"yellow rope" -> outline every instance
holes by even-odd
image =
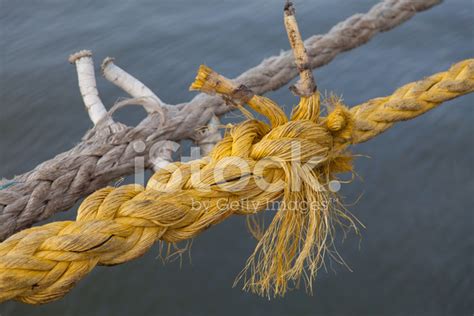
[[[60,298],[97,265],[116,265],[142,256],[158,239],[172,243],[193,238],[204,230],[234,214],[254,214],[267,208],[269,202],[281,200],[281,207],[261,238],[242,275],[245,280],[245,287],[263,295],[283,295],[290,283],[297,284],[303,276],[309,286],[322,262],[325,251],[331,247],[334,223],[342,222],[346,225],[354,225],[353,219],[333,202],[337,197],[325,189],[338,172],[352,171],[351,156],[346,150],[350,144],[365,141],[384,131],[395,122],[416,117],[446,100],[474,91],[474,59],[455,64],[450,70],[407,85],[397,90],[392,96],[375,99],[349,110],[334,99],[328,117],[319,117],[319,92],[302,98],[289,120],[279,106],[267,98],[254,95],[244,87],[235,87],[231,81],[202,66],[192,88],[222,95],[236,102],[246,102],[254,110],[266,116],[271,124],[256,120],[247,120],[232,128],[207,158],[186,163],[175,163],[154,174],[145,188],[138,185],[126,185],[118,188],[108,187],[93,193],[80,206],[76,220],[51,223],[21,231],[0,244],[0,301],[15,299],[28,303],[44,303]],[[296,159],[293,155],[295,147],[300,154]]]
[[[407,84],[399,88],[390,96],[373,99],[362,104],[351,108],[351,112],[356,121],[356,125],[353,135],[353,143],[360,143],[368,140],[383,132],[397,122],[414,118],[434,108],[444,102],[473,91],[474,89],[474,59],[467,59],[454,65],[447,71],[438,73],[419,81]]]

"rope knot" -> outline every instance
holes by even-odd
[[[202,66],[191,89],[219,95],[237,101],[236,104],[247,103],[252,109],[268,118],[269,124],[255,120],[247,110],[240,107],[243,113],[250,119],[233,128],[215,148],[210,155],[210,165],[216,171],[222,170],[218,162],[225,162],[228,172],[224,172],[227,176],[224,182],[215,182],[216,187],[225,183],[224,188],[214,190],[220,193],[215,196],[226,196],[228,205],[237,201],[239,208],[231,211],[238,214],[247,214],[268,208],[268,203],[281,197],[281,202],[271,224],[260,237],[259,242],[240,277],[246,281],[244,287],[262,295],[283,295],[291,282],[298,283],[302,276],[309,285],[323,261],[324,254],[330,245],[325,242],[331,238],[334,222],[344,221],[349,226],[355,226],[351,217],[337,208],[337,197],[327,189],[329,181],[335,178],[335,173],[352,171],[351,156],[346,151],[352,131],[353,120],[346,108],[340,104],[335,104],[335,108],[328,118],[320,118],[320,95],[317,91],[301,96],[300,101],[293,111],[290,120],[278,105],[269,99],[249,92],[244,97],[240,91],[250,91],[246,88],[239,87],[230,80],[218,74],[208,67]],[[248,163],[249,167],[246,171],[236,166],[242,161]],[[271,186],[263,188],[259,185],[262,179]],[[303,78],[309,83],[313,82],[309,75]],[[252,202],[254,206],[249,208],[245,202]],[[239,191],[230,193],[237,186]],[[252,228],[254,232],[264,230]],[[228,166],[234,163],[236,168]]]
[[[332,108],[327,117],[325,124],[328,130],[338,142],[340,139],[343,143],[349,143],[352,138],[354,126],[354,120],[353,116],[348,108],[343,105],[341,101],[331,97],[328,101],[331,105],[329,106]]]

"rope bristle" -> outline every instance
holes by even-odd
[[[210,94],[219,94],[227,96],[231,96],[233,92],[237,89],[237,86],[230,80],[220,75],[212,69],[205,65],[200,65],[197,75],[194,82],[190,85],[190,90],[196,90]]]
[[[209,67],[205,65],[200,65],[195,80],[191,85],[189,89],[189,90],[193,91],[194,90],[201,90],[201,89],[206,81],[208,76],[212,71],[213,70]]]
[[[284,295],[287,291],[300,286],[302,280],[308,292],[312,293],[312,284],[317,272],[324,264],[325,255],[329,254],[337,262],[344,263],[334,248],[334,239],[335,227],[339,225],[345,230],[353,228],[357,232],[357,220],[351,214],[346,212],[339,201],[336,194],[327,189],[329,179],[334,179],[333,171],[330,167],[331,161],[328,159],[323,161],[321,166],[315,170],[305,166],[291,170],[291,168],[285,168],[287,179],[298,178],[303,180],[301,191],[293,192],[288,185],[285,189],[285,194],[278,210],[269,226],[265,230],[258,222],[248,223],[252,233],[259,241],[253,253],[248,260],[246,266],[236,280],[235,285],[243,278],[244,284],[244,289],[269,298]],[[320,183],[324,189],[316,189],[314,183]]]

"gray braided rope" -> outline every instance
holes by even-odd
[[[34,169],[7,182],[0,182],[0,240],[3,240],[15,232],[51,216],[55,213],[69,209],[82,197],[106,185],[115,179],[134,172],[134,159],[139,156],[145,157],[145,167],[151,167],[149,149],[157,142],[163,140],[177,141],[188,138],[197,139],[196,129],[205,126],[213,114],[220,116],[232,109],[219,98],[200,94],[187,103],[165,108],[165,120],[154,114],[150,115],[135,127],[126,127],[117,133],[95,133],[95,130],[89,131],[83,141],[70,150],[42,163]],[[356,14],[333,27],[327,34],[313,36],[305,41],[312,68],[320,67],[330,62],[336,55],[364,44],[380,32],[388,31],[412,17],[418,12],[426,10],[441,2],[441,0],[385,0],[374,6],[366,14]],[[236,81],[246,85],[259,95],[282,87],[298,75],[290,50],[277,56],[268,58],[260,64],[237,77]],[[133,147],[135,141],[143,141],[146,149],[142,152],[137,152]]]

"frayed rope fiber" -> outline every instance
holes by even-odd
[[[97,265],[116,265],[141,256],[158,240],[174,243],[195,237],[203,231],[232,215],[252,215],[264,210],[269,202],[281,200],[281,207],[261,237],[241,276],[244,287],[262,295],[282,295],[293,285],[297,285],[302,278],[309,287],[323,261],[324,255],[332,246],[334,228],[336,224],[355,227],[354,220],[339,204],[336,195],[326,188],[339,172],[352,172],[351,156],[347,146],[375,137],[397,121],[413,118],[452,98],[474,91],[474,58],[460,62],[446,71],[400,88],[391,96],[375,99],[349,110],[336,99],[331,99],[327,117],[320,116],[319,91],[302,98],[289,119],[276,103],[228,80],[205,66],[201,67],[191,88],[220,95],[240,108],[250,117],[250,112],[241,106],[244,101],[253,110],[267,117],[270,124],[250,118],[230,129],[207,158],[186,163],[173,163],[153,175],[145,188],[138,185],[126,185],[118,188],[108,187],[97,191],[85,199],[80,207],[75,221],[56,222],[20,231],[0,244],[0,302],[13,299],[33,304],[49,302],[64,296],[74,285]],[[298,162],[292,155],[293,145],[299,149]],[[248,169],[239,167],[243,161]],[[269,184],[262,188],[261,182]],[[196,208],[195,203],[205,207]]]

